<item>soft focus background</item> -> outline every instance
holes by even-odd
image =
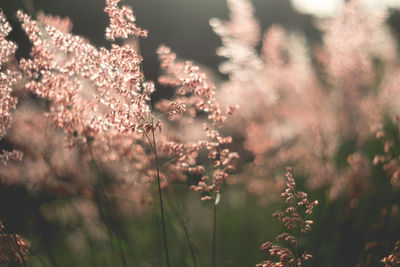
[[[150,32],[149,37],[141,41],[141,49],[145,62],[145,71],[150,80],[157,80],[159,67],[155,51],[160,44],[166,44],[178,52],[180,57],[194,60],[215,70],[222,59],[214,53],[220,42],[219,38],[213,33],[209,24],[210,19],[216,17],[223,19],[227,18],[228,12],[225,1],[215,1],[209,0],[199,1],[191,0],[187,1],[173,0],[166,1],[151,0],[147,1],[124,1],[133,7],[137,20],[143,28]],[[11,39],[20,40],[26,40],[25,44],[21,44],[17,54],[26,56],[29,52],[28,40],[17,23],[15,15],[16,10],[21,9],[33,12],[40,10],[47,14],[59,15],[63,17],[69,16],[73,23],[73,33],[87,37],[95,44],[101,46],[107,46],[104,36],[104,30],[108,22],[106,15],[103,11],[104,3],[100,0],[77,1],[79,0],[63,1],[42,0],[36,1],[26,1],[2,0],[2,8],[12,24],[14,29],[10,36]],[[275,22],[304,32],[312,39],[319,39],[318,31],[312,25],[312,17],[299,13],[294,9],[289,0],[277,1],[265,1],[259,0],[254,2],[256,13],[264,29]]]
[[[398,177],[400,147],[398,114],[400,101],[390,99],[397,87],[395,78],[399,75],[400,0],[360,0],[364,12],[389,12],[386,20],[395,52],[391,55],[365,47],[369,71],[342,73],[327,63],[328,52],[335,52],[324,38],[319,22],[338,16],[345,4],[342,0],[254,0],[255,16],[259,21],[263,32],[278,24],[282,26],[287,35],[275,27],[279,47],[288,40],[275,67],[274,59],[268,58],[262,72],[243,80],[235,80],[235,72],[218,73],[219,65],[226,60],[215,53],[222,41],[213,31],[209,21],[213,18],[228,20],[230,13],[224,0],[130,0],[123,3],[132,6],[138,25],[150,32],[148,38],[139,40],[145,77],[156,82],[157,91],[153,96],[154,100],[171,96],[171,90],[157,83],[161,73],[156,51],[160,44],[166,44],[176,52],[179,58],[192,60],[204,68],[221,88],[218,97],[223,102],[235,104],[238,99],[243,101],[239,115],[225,131],[234,136],[233,150],[241,153],[238,168],[224,189],[217,217],[217,266],[255,266],[267,257],[260,247],[265,241],[272,239],[285,228],[272,218],[272,213],[283,205],[278,196],[284,189],[283,173],[287,165],[294,165],[294,175],[299,188],[309,193],[310,200],[320,200],[312,216],[314,223],[311,233],[298,241],[314,256],[305,266],[380,266],[382,258],[391,252],[396,240],[400,240],[399,189]],[[49,103],[18,91],[22,99],[15,114],[15,122],[1,147],[19,146],[29,156],[22,166],[0,171],[0,218],[10,233],[20,233],[30,244],[28,266],[123,266],[119,254],[122,249],[130,266],[164,266],[161,226],[155,185],[133,193],[144,196],[125,200],[123,192],[108,203],[104,214],[100,214],[92,202],[86,200],[84,189],[77,198],[74,189],[62,186],[48,190],[47,186],[15,184],[11,179],[42,180],[54,175],[53,170],[41,173],[41,165],[62,169],[60,180],[69,184],[71,176],[79,183],[93,177],[93,161],[88,169],[80,166],[80,150],[68,150],[62,146],[62,133],[50,127],[48,121],[39,118]],[[168,238],[173,266],[193,266],[192,252],[185,236],[189,231],[198,266],[211,266],[212,212],[210,203],[201,201],[196,193],[188,190],[189,181],[177,181],[165,191]],[[13,28],[9,38],[18,44],[17,59],[29,57],[31,46],[14,13],[20,8],[32,16],[38,11],[70,18],[73,24],[72,33],[84,36],[97,46],[111,47],[103,35],[108,22],[102,0],[0,0],[0,5]],[[249,81],[258,80],[272,91],[264,94],[258,91],[263,86],[245,87]],[[35,161],[46,153],[57,156],[47,161]],[[115,233],[108,233],[104,224],[110,224]],[[255,46],[256,52],[264,49],[261,42]],[[386,158],[373,162],[376,157],[385,154]],[[348,92],[355,88],[359,91],[354,95]],[[375,137],[378,130],[385,138]],[[24,128],[28,137],[20,134]],[[386,103],[393,103],[387,111]],[[247,91],[255,94],[246,97]],[[347,93],[333,93],[342,90]]]
[[[194,60],[215,70],[222,59],[215,54],[215,50],[220,44],[219,38],[210,30],[209,21],[213,17],[225,19],[229,16],[226,4],[223,0],[214,1],[210,0],[199,1],[191,0],[174,0],[162,1],[158,0],[138,1],[131,0],[123,2],[133,7],[137,20],[141,26],[150,32],[149,37],[141,41],[141,48],[145,62],[145,71],[150,80],[155,80],[158,76],[159,65],[157,61],[155,51],[160,44],[166,44],[178,52],[180,57]],[[29,13],[41,10],[47,14],[58,15],[62,17],[68,16],[73,22],[73,33],[87,37],[95,44],[101,46],[107,45],[104,36],[104,30],[107,24],[107,16],[103,11],[104,3],[100,0],[90,0],[84,1],[72,0],[68,1],[54,0],[1,0],[1,7],[9,19],[14,29],[10,36],[11,39],[20,40],[17,55],[22,56],[27,56],[29,52],[28,41],[16,20],[15,11],[21,8]],[[333,16],[343,4],[343,1],[335,0],[323,0],[319,1],[307,0],[289,0],[273,1],[255,0],[253,3],[256,11],[255,15],[260,22],[263,29],[267,29],[270,25],[275,23],[302,32],[312,42],[320,40],[320,33],[313,24],[313,16],[322,17]],[[371,0],[365,1],[370,9],[377,9],[390,8],[390,23],[394,30],[398,29],[400,15],[398,10],[399,4],[396,0],[386,1]]]

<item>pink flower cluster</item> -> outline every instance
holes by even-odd
[[[153,181],[156,174],[153,167],[154,161],[153,148],[161,151],[158,156],[167,161],[159,175],[163,186],[174,180],[182,180],[183,175],[202,175],[199,184],[192,187],[195,191],[201,191],[203,199],[215,197],[238,158],[238,154],[229,151],[228,146],[232,141],[232,137],[221,134],[221,128],[227,117],[232,114],[237,107],[233,105],[222,107],[216,99],[216,87],[198,67],[189,61],[181,62],[176,60],[176,55],[163,45],[157,50],[161,63],[161,67],[165,73],[160,79],[161,84],[177,87],[176,96],[170,101],[161,101],[154,106],[158,109],[152,110],[151,95],[155,90],[154,83],[145,79],[142,68],[142,59],[137,48],[132,42],[132,38],[146,37],[148,32],[135,25],[136,19],[131,8],[127,6],[119,6],[119,0],[107,0],[105,10],[111,19],[106,31],[106,38],[112,41],[111,48],[98,48],[82,37],[71,34],[72,23],[66,18],[47,16],[40,13],[36,21],[22,11],[18,11],[17,15],[33,46],[29,58],[20,59],[19,67],[24,77],[25,87],[29,92],[49,101],[49,106],[45,109],[46,115],[55,126],[63,130],[69,149],[78,148],[85,162],[93,160],[97,161],[116,176],[127,187],[133,186],[141,188],[143,184]],[[177,137],[174,122],[182,124],[194,119],[202,123],[205,135],[190,141]],[[16,49],[9,43],[2,43],[2,49],[11,54]],[[150,140],[148,133],[158,130],[157,140]],[[8,109],[15,106],[14,98],[8,97]],[[4,18],[2,24],[4,35],[9,31]],[[170,121],[162,121],[162,112],[168,114]],[[208,153],[208,161],[201,162],[202,153]],[[9,96],[11,92],[11,80],[6,80],[7,86]],[[114,42],[118,38],[123,40],[121,45]],[[11,118],[5,113],[4,120]],[[5,127],[9,121],[0,124]]]
[[[106,7],[104,11],[109,15],[110,21],[109,25],[106,29],[106,38],[113,41],[117,38],[127,39],[130,36],[143,37],[147,37],[148,32],[145,30],[143,30],[135,24],[136,19],[133,13],[131,8],[127,6],[118,7],[119,0],[106,0]]]
[[[217,54],[228,59],[220,65],[220,71],[229,75],[229,79],[222,82],[216,97],[224,104],[237,104],[242,107],[229,122],[234,136],[242,136],[244,149],[253,153],[254,160],[244,163],[244,172],[231,176],[230,181],[234,183],[245,183],[249,191],[259,195],[263,203],[277,198],[283,184],[279,171],[286,166],[293,166],[296,172],[308,177],[306,183],[309,188],[327,187],[332,200],[341,196],[346,196],[350,202],[356,199],[358,192],[368,189],[369,173],[372,165],[361,152],[349,157],[348,164],[343,168],[337,168],[335,156],[345,141],[355,140],[357,151],[367,143],[369,138],[382,126],[384,116],[396,116],[400,111],[398,98],[399,71],[396,52],[396,43],[385,23],[387,12],[365,11],[359,1],[353,0],[347,2],[342,11],[335,17],[323,20],[318,20],[316,26],[322,31],[322,43],[308,44],[304,37],[279,25],[273,25],[266,30],[261,40],[260,35],[261,29],[254,17],[254,11],[249,1],[229,1],[230,13],[230,20],[224,22],[213,18],[210,23],[216,33],[221,38],[222,47],[217,49]],[[380,64],[385,65],[385,70],[378,69]],[[256,47],[262,41],[260,52]],[[239,27],[245,30],[239,34]]]
[[[384,154],[376,155],[373,161],[373,165],[383,164],[383,168],[387,174],[390,178],[390,182],[396,190],[400,189],[400,163],[399,158],[395,156],[394,150],[393,145],[394,147],[394,142],[393,137],[385,136],[384,130],[380,130],[377,134],[377,138],[381,139],[384,144]],[[399,118],[397,116],[395,119],[395,123],[399,124]]]
[[[0,264],[14,265],[17,264],[21,265],[23,264],[25,265],[28,258],[28,254],[30,247],[29,243],[25,240],[18,234],[13,234],[5,233],[5,228],[1,220],[0,223]]]
[[[317,200],[310,202],[306,193],[297,190],[295,181],[292,175],[292,170],[288,168],[285,175],[287,180],[285,191],[281,195],[288,207],[283,211],[276,211],[272,216],[282,222],[289,231],[298,231],[298,234],[302,233],[306,233],[311,230],[312,220],[305,219],[305,217],[311,214],[314,207],[318,204]],[[260,248],[271,256],[278,256],[280,261],[276,262],[269,260],[257,265],[259,267],[265,267],[282,266],[286,267],[295,266],[302,266],[302,262],[307,260],[313,256],[304,251],[299,258],[297,255],[298,245],[297,241],[299,237],[288,233],[282,233],[276,237],[276,241],[281,242],[288,242],[291,248],[287,248],[268,242],[264,243]]]
[[[164,74],[159,81],[166,86],[171,85],[177,88],[175,96],[172,101],[162,101],[157,104],[157,108],[169,114],[170,119],[175,120],[176,116],[195,118],[201,119],[201,113],[205,115],[203,122],[203,129],[207,139],[199,140],[195,142],[189,142],[185,144],[173,141],[165,142],[163,149],[169,155],[178,155],[176,162],[179,170],[193,174],[201,175],[202,177],[197,185],[192,186],[192,189],[201,193],[204,199],[209,199],[216,194],[220,192],[220,188],[228,175],[228,172],[233,170],[235,162],[238,158],[238,154],[234,152],[230,152],[226,145],[232,142],[231,136],[222,136],[220,130],[227,117],[233,113],[237,106],[227,106],[224,111],[215,97],[216,93],[215,85],[209,80],[206,74],[190,61],[180,62],[176,60],[176,55],[167,46],[162,46],[157,50]],[[202,165],[197,162],[198,157],[203,149],[208,152],[208,158],[212,163],[208,170]]]
[[[385,264],[385,267],[391,267],[398,266],[400,263],[400,241],[397,241],[393,250],[391,254],[381,260],[381,262]]]
[[[12,96],[12,87],[20,78],[20,73],[16,71],[11,70],[7,65],[14,57],[16,46],[13,42],[6,40],[6,36],[8,35],[11,30],[11,26],[7,21],[2,11],[0,9],[0,139],[2,139],[6,133],[6,131],[9,127],[12,119],[11,114],[11,110],[15,109],[17,100],[16,98]],[[9,159],[22,159],[22,153],[18,151],[9,151],[3,150],[0,156],[0,164],[6,164]]]

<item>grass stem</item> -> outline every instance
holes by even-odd
[[[163,200],[162,198],[161,183],[159,166],[160,166],[158,157],[157,152],[155,137],[155,132],[154,127],[152,127],[152,139],[153,139],[152,143],[149,137],[146,132],[145,134],[151,147],[155,157],[156,167],[157,180],[158,188],[158,192],[160,204],[160,208],[162,224],[163,236],[163,241],[164,247],[167,266],[170,267],[167,239],[166,229],[165,216]],[[153,120],[152,122],[153,125],[154,126]]]
[[[212,246],[212,267],[215,267],[216,265],[216,231],[217,223],[216,225],[217,219],[216,221],[217,211],[217,206],[214,202],[213,222],[213,229]]]

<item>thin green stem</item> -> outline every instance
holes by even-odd
[[[39,253],[35,251],[35,250],[31,248],[30,251],[30,255],[37,257],[37,258],[40,262],[42,266],[47,266],[45,267],[49,266]]]
[[[49,259],[53,265],[53,266],[58,267],[59,267],[59,265],[53,253],[47,245],[44,246],[44,247],[49,258]]]
[[[117,230],[115,227],[115,224],[110,205],[111,204],[108,199],[104,190],[105,186],[104,180],[105,176],[105,173],[101,166],[97,162],[94,156],[90,143],[87,143],[89,150],[89,152],[93,160],[95,167],[100,178],[100,188],[101,186],[100,194],[97,198],[98,206],[99,206],[99,210],[106,224],[108,231],[111,243],[111,247],[113,250],[114,246],[112,244],[112,233],[113,231],[117,240],[119,252],[123,266],[128,267],[127,261],[122,246],[121,239]],[[105,210],[102,209],[105,208]]]
[[[192,260],[195,267],[197,267],[197,263],[193,246],[192,242],[189,235],[188,229],[186,225],[185,219],[183,217],[182,221],[182,225],[184,230],[186,240],[187,240],[191,254]]]
[[[192,261],[194,266],[197,267],[197,261],[195,255],[194,247],[192,241],[190,237],[189,231],[186,222],[185,215],[184,206],[181,208],[178,203],[174,195],[171,195],[172,200],[174,205],[172,206],[175,210],[176,216],[179,219],[180,223],[182,226],[186,240],[188,244],[191,255]]]
[[[83,228],[81,227],[84,234],[86,238],[86,240],[94,257],[93,258],[92,256],[94,265],[97,266],[96,259],[96,258],[100,256],[95,254],[94,245],[87,231],[83,231]],[[42,154],[42,157],[47,165],[53,173],[54,176],[58,178],[59,178],[58,172],[55,169],[48,158],[47,159],[46,155]],[[73,207],[75,207],[75,213],[78,215],[79,221],[82,225],[83,221],[82,215],[78,210],[73,204]],[[92,157],[93,159],[93,155],[91,152]],[[89,149],[90,151],[92,150],[90,149]]]
[[[40,239],[37,243],[49,244],[51,242],[50,241],[44,233],[43,228],[41,227],[34,227],[34,232],[38,235]],[[56,258],[52,252],[49,245],[44,245],[43,247],[48,257],[48,259],[54,267],[59,267],[59,265],[56,259]],[[40,225],[44,223],[44,220],[37,210],[36,209],[32,212],[34,212],[35,218],[38,222],[34,225]]]
[[[161,186],[160,173],[159,166],[160,166],[158,157],[155,139],[155,133],[154,128],[153,126],[152,128],[152,135],[153,141],[152,143],[150,139],[146,132],[145,133],[145,134],[154,154],[155,158],[156,166],[157,180],[158,188],[158,192],[160,204],[160,208],[162,224],[163,235],[163,239],[165,254],[167,266],[170,267],[169,255],[168,250],[167,240],[166,229],[165,217],[164,206],[162,196]],[[154,126],[154,122],[152,119],[152,125]]]
[[[216,265],[216,232],[217,222],[216,218],[217,214],[217,206],[214,202],[213,223],[213,229],[212,246],[212,267],[215,267]]]

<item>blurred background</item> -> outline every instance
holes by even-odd
[[[132,7],[137,18],[137,24],[150,32],[149,37],[140,41],[140,45],[144,59],[145,72],[148,79],[156,81],[159,73],[159,65],[155,52],[160,43],[171,47],[181,58],[193,60],[214,70],[223,59],[215,54],[215,50],[221,43],[220,39],[214,33],[209,25],[209,19],[214,18],[227,19],[229,15],[225,0],[205,0],[201,1],[191,0],[170,0],[166,1],[154,0],[139,1],[129,0],[124,2]],[[1,0],[1,7],[14,28],[10,36],[10,40],[16,40],[19,45],[17,56],[22,57],[27,57],[30,50],[29,41],[21,29],[15,15],[17,9],[21,9],[31,13],[42,10],[46,14],[58,15],[62,17],[69,17],[73,24],[72,32],[89,38],[92,43],[99,46],[107,46],[104,36],[104,31],[108,21],[107,16],[103,11],[105,2],[101,0],[89,0],[85,1],[73,0],[68,1],[56,0]],[[321,18],[334,16],[343,6],[344,1],[336,0],[283,0],[279,1],[269,0],[254,0],[255,14],[261,24],[263,31],[273,24],[280,24],[289,29],[299,31],[304,34],[311,43],[320,41],[321,33],[315,26],[313,22],[315,17]],[[376,10],[383,9],[390,9],[390,17],[389,22],[394,31],[399,31],[400,19],[399,2],[395,0],[370,0],[362,2],[370,9]]]

